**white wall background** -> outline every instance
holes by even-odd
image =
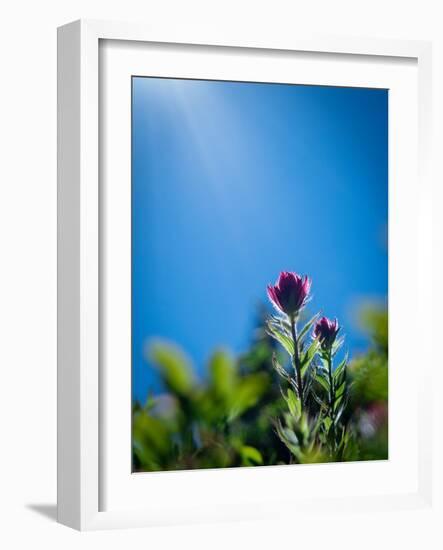
[[[434,106],[437,157],[442,144],[443,50],[443,14],[440,0],[409,1],[405,0],[276,0],[265,2],[258,0],[58,0],[16,0],[1,7],[0,162],[0,437],[0,546],[6,549],[31,547],[42,548],[114,548],[142,546],[152,548],[256,548],[297,547],[297,528],[312,531],[312,548],[404,548],[438,548],[434,519],[427,515],[413,515],[409,512],[369,518],[356,514],[350,520],[361,525],[361,540],[346,540],[342,518],[334,517],[304,526],[274,522],[254,523],[80,534],[54,523],[56,488],[56,96],[56,27],[79,17],[143,21],[150,25],[215,28],[241,31],[248,28],[271,35],[309,29],[317,33],[425,39],[434,41]],[[332,521],[342,524],[335,544],[331,539]],[[442,281],[441,269],[434,276],[435,281]],[[441,231],[437,243],[443,249]],[[443,181],[441,170],[435,177]]]

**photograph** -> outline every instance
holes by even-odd
[[[131,238],[132,472],[145,472],[386,460],[388,456],[388,89],[280,83],[131,76]]]
[[[98,550],[138,549],[148,544],[155,550],[287,550],[324,550],[443,549],[443,397],[443,369],[439,361],[443,305],[443,67],[442,2],[296,2],[138,1],[5,2],[2,41],[4,153],[2,159],[2,335],[2,504],[1,550]]]

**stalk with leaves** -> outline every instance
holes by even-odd
[[[334,370],[334,358],[344,342],[344,338],[336,338],[340,329],[337,319],[331,320],[322,316],[315,325],[312,336],[320,342],[319,355],[320,361],[315,374],[316,381],[321,387],[325,391],[327,402],[318,401],[324,413],[323,430],[329,450],[331,456],[337,458],[338,452],[342,450],[343,435],[339,422],[347,403],[347,380],[346,375],[347,355]]]
[[[267,325],[269,334],[283,346],[291,358],[292,373],[282,366],[274,354],[273,362],[274,368],[286,382],[286,387],[282,392],[287,404],[287,410],[275,423],[277,434],[290,451],[297,462],[312,462],[332,460],[343,460],[351,434],[340,421],[347,402],[346,358],[334,369],[334,359],[344,340],[336,337],[340,329],[337,319],[333,320],[315,315],[299,330],[300,314],[310,298],[311,281],[309,277],[290,272],[282,272],[274,285],[268,285],[268,296],[278,313],[270,317]]]

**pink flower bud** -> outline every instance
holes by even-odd
[[[316,323],[313,330],[313,337],[319,340],[323,348],[326,349],[330,348],[333,344],[340,329],[337,319],[331,320],[326,317],[321,317]]]
[[[303,277],[293,272],[281,272],[279,277],[275,285],[268,285],[267,290],[268,296],[270,300],[277,309],[289,316],[294,316],[302,309],[307,302],[311,286],[311,279],[306,276]]]

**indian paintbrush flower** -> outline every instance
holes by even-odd
[[[273,305],[281,312],[293,318],[307,303],[311,286],[311,279],[307,276],[302,276],[293,272],[281,272],[278,279],[274,285],[268,285],[267,290],[268,296]]]
[[[337,319],[331,320],[326,317],[321,317],[316,323],[313,330],[313,337],[319,340],[321,344],[323,349],[330,349],[335,341],[337,335],[340,329]]]
[[[348,402],[348,387],[346,379],[347,359],[346,356],[334,370],[334,357],[343,340],[336,337],[341,329],[337,320],[315,315],[299,330],[299,311],[308,303],[311,286],[311,278],[292,272],[281,272],[275,285],[268,285],[267,290],[268,297],[277,310],[289,319],[273,316],[267,322],[267,332],[285,348],[290,357],[294,373],[287,370],[273,357],[274,368],[290,385],[285,398],[288,408],[282,420],[276,423],[278,436],[299,462],[310,461],[309,455],[316,448],[322,457],[343,460],[343,449],[351,449],[352,439],[340,418]],[[313,341],[309,342],[309,332],[313,325],[312,334]]]

